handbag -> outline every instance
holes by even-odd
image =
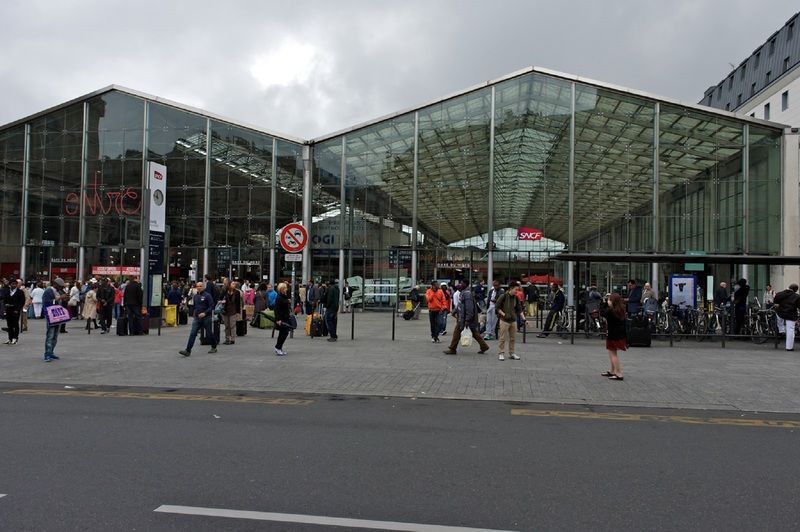
[[[471,333],[471,329],[467,328],[463,328],[460,334],[460,345],[466,348],[471,347],[473,341],[473,337]]]
[[[225,302],[223,301],[219,301],[216,305],[213,311],[213,314],[218,315],[222,314],[224,312],[225,306]]]
[[[59,305],[53,305],[49,306],[45,309],[48,323],[51,325],[61,324],[71,320],[70,313],[63,307]]]
[[[285,324],[291,329],[296,329],[298,325],[297,320],[294,314],[289,314],[289,318]]]

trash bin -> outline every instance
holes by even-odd
[[[177,305],[167,305],[164,307],[165,311],[165,326],[172,327],[177,327],[178,323],[177,318]]]
[[[411,300],[406,300],[405,303],[404,310],[407,311],[412,311],[413,309],[413,304]]]

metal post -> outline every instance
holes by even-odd
[[[340,212],[339,216],[340,220],[339,251],[339,265],[338,280],[340,295],[338,312],[344,310],[344,299],[342,295],[344,287],[345,267],[345,251],[343,246],[345,245],[345,227],[347,203],[346,202],[346,175],[347,171],[346,158],[346,135],[342,137],[342,148],[340,174]]]
[[[742,156],[743,174],[743,215],[742,219],[743,229],[743,250],[746,255],[750,250],[749,234],[750,206],[750,198],[749,190],[750,186],[749,163],[749,124],[743,124],[743,152]],[[747,265],[743,265],[743,278],[747,279]]]
[[[271,165],[270,227],[269,246],[270,251],[269,260],[269,282],[276,284],[276,247],[275,243],[277,228],[276,224],[277,190],[277,139],[273,138],[272,148]]]
[[[568,248],[569,252],[574,252],[574,207],[575,177],[574,173],[575,167],[575,133],[576,89],[576,85],[574,81],[571,84],[571,96],[570,133],[570,149],[569,153],[568,186]]]
[[[212,162],[212,144],[211,140],[212,136],[211,123],[211,119],[206,119],[206,151],[204,187],[204,213],[203,236],[203,254],[204,258],[203,265],[203,276],[210,273],[209,263],[210,227],[210,195]]]
[[[487,268],[488,286],[492,286],[494,275],[494,264],[493,260],[494,240],[494,197],[495,193],[494,186],[494,167],[495,145],[495,118],[496,96],[496,89],[494,85],[491,88],[491,103],[489,161],[489,181],[488,186],[489,190],[488,199],[488,229],[487,238],[488,260]]]
[[[87,184],[88,170],[88,125],[89,105],[87,100],[83,104],[82,144],[81,149],[81,174],[80,178],[81,182],[80,187],[79,198],[83,198]],[[77,278],[82,280],[85,279],[85,270],[84,266],[85,254],[84,246],[85,242],[86,220],[86,213],[84,207],[84,203],[81,199],[79,210],[79,233],[78,237],[79,247],[77,271]]]
[[[412,252],[412,266],[411,277],[412,287],[417,285],[418,281],[418,253],[417,249],[418,243],[418,191],[419,179],[418,175],[419,157],[419,112],[415,112],[414,117],[414,142],[413,165],[412,213],[412,236],[411,240]]]
[[[150,204],[149,189],[148,155],[149,139],[148,129],[149,125],[149,102],[145,100],[143,112],[143,148],[142,171],[142,205],[140,223],[141,230],[140,231],[141,246],[140,251],[140,280],[145,300],[145,306],[148,306],[149,302],[148,292],[149,282],[148,268],[149,260],[149,233],[150,229],[149,218],[149,208]]]
[[[30,178],[30,136],[31,128],[30,124],[25,124],[24,129],[24,148],[23,163],[22,204],[21,237],[20,279],[21,277],[25,282],[26,278],[25,274],[27,267],[27,252],[26,252],[28,224],[28,209]],[[52,272],[50,269],[48,274],[52,280]]]
[[[654,107],[653,160],[653,187],[652,210],[652,249],[656,253],[661,249],[660,236],[660,175],[659,171],[660,153],[660,102],[655,102]],[[659,278],[659,265],[653,262],[651,276],[651,287],[658,298],[660,281]]]
[[[312,196],[313,192],[312,175],[312,163],[313,155],[311,145],[304,145],[302,150],[303,166],[303,224],[311,241],[313,231],[312,222]],[[303,279],[307,280],[311,279],[312,269],[311,259],[312,255],[310,240],[303,251],[303,260],[302,273]]]
[[[395,340],[396,318],[397,313],[399,305],[399,298],[400,292],[399,288],[400,272],[400,263],[399,259],[400,255],[400,249],[396,247],[396,269],[397,273],[396,278],[396,296],[394,308],[392,310],[392,341]]]

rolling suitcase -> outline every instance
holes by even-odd
[[[187,325],[188,323],[188,314],[185,312],[179,312],[178,315],[178,324],[181,325]]]
[[[218,320],[214,320],[212,325],[214,336],[215,336],[216,344],[219,345],[220,341],[220,324]],[[200,328],[200,345],[211,345],[211,342],[209,338],[206,339],[205,328]]]
[[[651,334],[649,322],[646,318],[640,317],[634,317],[631,321],[628,333],[628,347],[651,347]]]
[[[246,335],[247,333],[247,321],[243,319],[236,321],[236,336],[241,337]]]
[[[306,318],[305,325],[305,332],[306,336],[311,336],[312,326],[313,320],[313,316],[309,314]]]
[[[327,331],[324,322],[323,317],[316,313],[312,317],[310,333],[310,337],[321,337],[327,335]]]
[[[119,336],[128,336],[128,323],[126,317],[120,316],[116,322],[116,334]]]

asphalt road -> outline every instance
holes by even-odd
[[[339,530],[390,529],[376,521],[511,530],[797,530],[800,526],[800,416],[552,406],[471,401],[262,394],[220,396],[220,392],[115,389],[109,396],[87,396],[82,389],[10,384],[0,386],[0,530],[101,530]],[[254,519],[157,512],[163,505],[249,511]],[[363,520],[339,522],[343,527],[282,520],[310,520],[309,516]],[[775,420],[790,420],[789,426],[775,426]]]

